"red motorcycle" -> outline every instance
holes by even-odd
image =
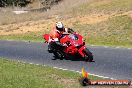
[[[93,60],[93,56],[91,52],[90,52],[88,48],[86,48],[85,43],[83,40],[82,36],[75,32],[71,33],[73,34],[63,34],[61,38],[60,39],[60,43],[66,46],[64,47],[63,48],[63,49],[59,47],[55,46],[54,45],[54,44],[51,45],[54,50],[52,53],[57,57],[61,59],[65,58],[71,55],[74,55],[78,57],[78,58],[80,57],[84,59],[86,61],[92,62]],[[43,37],[45,40],[45,42],[49,43],[48,42],[49,38],[49,34],[44,34]]]

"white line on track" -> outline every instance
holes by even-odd
[[[128,48],[119,46],[105,46],[101,45],[103,46],[99,45],[88,45],[86,46],[98,47],[110,48],[117,49],[130,49],[128,50],[132,49],[132,48]]]
[[[34,63],[30,63],[28,64],[32,64]],[[37,65],[37,64],[36,63],[36,65]]]
[[[105,48],[109,48],[109,46],[104,46]]]
[[[108,79],[116,80],[114,79],[116,78],[105,77],[107,76],[102,76],[90,73],[87,73],[90,75],[103,78]],[[52,67],[54,68],[62,70],[66,70],[76,72],[81,74],[81,72],[79,71],[72,70],[60,68],[58,67]]]
[[[98,46],[98,45],[89,45],[89,46],[95,46],[95,47],[104,47],[104,48],[125,48],[125,49],[128,49],[131,50],[132,48],[125,48],[125,47],[120,47],[120,46],[117,46],[117,47],[111,47],[111,46]],[[61,69],[61,70],[69,70],[69,71],[73,71],[73,72],[82,73],[80,71],[70,70],[68,69],[59,68],[59,67],[52,67],[57,69]],[[96,75],[96,74],[89,73],[90,75],[97,76],[97,77],[101,77],[101,78],[109,78],[109,79],[114,79],[115,78],[105,77],[105,76]],[[21,41],[20,42],[30,42],[30,41],[24,41],[24,40]],[[15,41],[15,40],[6,40],[6,41]],[[34,63],[29,63],[29,64],[34,64]],[[23,62],[23,63],[27,63],[27,62]],[[36,64],[36,65],[40,65],[40,64]],[[42,66],[46,66],[46,65],[42,65]],[[21,60],[20,62],[22,62]],[[18,42],[19,42],[19,41]],[[19,61],[19,60],[18,60]]]
[[[126,48],[128,49],[132,49],[132,48]]]
[[[58,67],[53,67],[53,68],[62,70],[67,71],[71,71],[76,72],[81,74],[81,72],[79,71],[71,70]],[[115,80],[114,78],[106,77],[107,76],[102,76],[90,73],[87,74],[98,77],[110,79]],[[38,65],[45,66],[47,65],[36,64],[32,63],[30,63],[28,64],[30,64]],[[27,64],[29,63],[27,62],[22,61],[18,60],[17,60],[18,62],[27,63]]]

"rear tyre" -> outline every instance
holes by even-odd
[[[84,57],[86,61],[91,62],[93,61],[93,56],[91,52],[86,48],[82,51],[86,54],[85,55]]]
[[[56,56],[54,57],[57,58],[61,60],[63,60],[64,56],[60,51],[57,51],[52,53]]]

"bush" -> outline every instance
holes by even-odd
[[[23,7],[32,2],[28,1],[30,0],[1,0],[0,3],[0,7],[13,6],[18,6]]]
[[[0,0],[0,7],[11,6],[15,6],[24,7],[30,3],[36,2],[36,0]],[[40,0],[41,4],[45,6],[49,5],[50,6],[56,4],[60,1],[62,0]]]

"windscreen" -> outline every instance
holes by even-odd
[[[78,40],[78,39],[77,35],[73,34],[71,34],[70,33],[69,38],[73,40]]]

